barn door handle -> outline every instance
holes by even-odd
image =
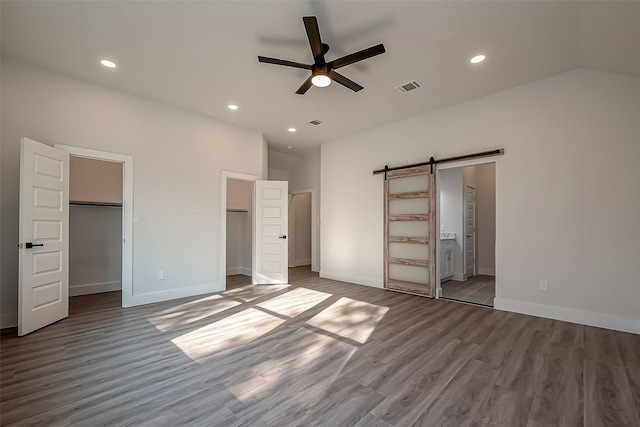
[[[45,245],[43,244],[35,244],[31,242],[27,242],[26,244],[25,242],[25,248],[28,249],[35,247],[41,247]]]
[[[287,237],[286,235],[282,235],[284,236],[279,236],[280,239],[285,239],[286,241]]]

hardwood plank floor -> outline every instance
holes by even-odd
[[[493,307],[495,295],[495,276],[483,275],[475,275],[464,281],[447,280],[441,284],[442,290],[442,297],[451,299],[461,301],[485,305]]]
[[[25,337],[17,338],[15,329],[2,331],[0,338],[0,426],[93,426],[106,425],[129,426],[309,426],[640,426],[640,336],[445,301],[426,298],[323,279],[305,268],[291,269],[289,285],[250,286],[246,276],[229,276],[226,292],[125,309],[121,308],[119,292],[70,298],[70,317]]]

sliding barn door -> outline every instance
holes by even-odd
[[[385,204],[385,261],[384,282],[386,288],[421,294],[434,297],[436,284],[435,255],[436,234],[435,225],[435,175],[430,173],[430,166],[388,172],[384,185]]]

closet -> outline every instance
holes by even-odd
[[[252,226],[253,182],[228,178],[227,184],[226,240],[226,266],[227,276],[240,274],[248,276],[252,275]]]
[[[70,160],[69,215],[69,295],[72,296],[122,290],[122,212],[123,190],[123,169],[120,163],[71,156]]]

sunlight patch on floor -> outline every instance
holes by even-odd
[[[257,306],[288,317],[295,317],[325,300],[331,296],[331,294],[300,287],[256,305]]]
[[[239,302],[228,299],[220,295],[212,295],[172,307],[153,313],[145,318],[154,325],[160,331],[165,332],[181,326],[196,322],[241,304]]]
[[[284,322],[282,319],[253,308],[249,308],[240,312],[185,334],[172,340],[175,345],[182,350],[185,355],[196,361],[204,357],[221,351],[238,348],[267,333]]]
[[[251,368],[251,374],[234,383],[226,384],[226,388],[240,401],[244,403],[254,400],[260,400],[273,394],[281,392],[286,387],[302,383],[299,392],[301,401],[310,401],[313,395],[319,397],[326,394],[332,383],[338,376],[351,357],[358,349],[357,345],[350,344],[333,337],[302,327],[294,332],[278,346],[267,353],[256,365]]]
[[[342,297],[333,304],[306,322],[311,326],[314,326],[343,337],[353,340],[362,344],[366,342],[380,320],[382,319],[389,309],[388,307],[380,306],[344,297]]]

